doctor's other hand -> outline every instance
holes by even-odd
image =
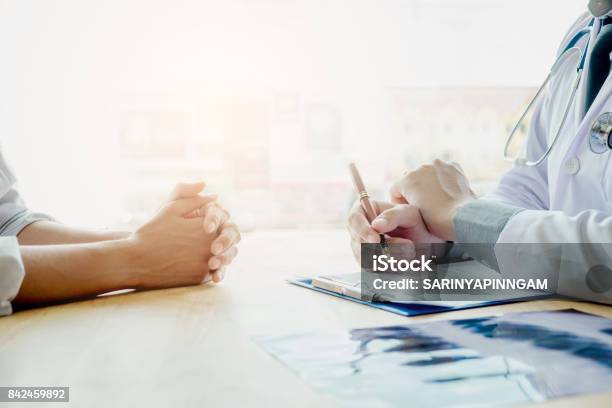
[[[392,186],[390,192],[392,202],[400,204],[409,204],[418,207],[428,230],[434,235],[444,240],[455,241],[453,219],[458,209],[463,205],[475,199],[476,196],[470,187],[469,182],[461,167],[456,163],[451,163],[436,159],[432,164],[424,165],[413,171],[407,172],[397,181]]]
[[[203,206],[192,211],[184,217],[189,218],[201,218],[204,230],[209,233],[217,232],[218,236],[210,243],[210,250],[212,255],[208,261],[211,274],[211,279],[215,282],[220,282],[224,276],[225,269],[238,254],[237,244],[241,241],[241,236],[237,225],[230,220],[230,213],[219,204],[216,196],[212,195],[212,199]],[[178,183],[169,196],[168,203],[183,198],[189,198],[197,196],[202,192],[205,187],[205,182],[198,182],[194,183]]]
[[[422,244],[441,243],[445,241],[430,233],[427,229],[418,208],[408,204],[394,204],[386,202],[371,200],[378,215],[373,221],[371,226],[368,221],[359,200],[351,208],[348,219],[348,227],[351,238],[351,247],[356,260],[360,263],[361,243],[380,243],[379,233],[388,236],[387,242],[391,244],[404,244],[411,247],[415,244]]]

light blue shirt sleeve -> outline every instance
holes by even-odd
[[[0,199],[0,236],[16,236],[27,226],[34,222],[42,220],[52,220],[52,217],[44,214],[32,212],[28,209],[16,190],[11,187]]]
[[[52,220],[52,218],[46,215],[32,212],[27,208],[23,200],[14,187],[16,180],[5,161],[0,150],[0,316],[4,316],[12,313],[12,307],[10,302],[14,299],[18,292],[24,277],[25,272],[20,252],[17,236],[23,228],[38,220]]]
[[[522,208],[500,201],[483,198],[471,202],[461,207],[458,211],[453,220],[456,238],[456,242],[461,243],[475,243],[496,244],[501,233],[508,221],[519,212],[523,210]]]
[[[456,240],[451,251],[451,257],[457,258],[459,254],[463,256],[467,255],[479,262],[495,270],[499,270],[497,259],[495,252],[495,246],[505,226],[511,218],[524,209],[501,201],[484,198],[480,198],[461,207],[453,219]]]
[[[29,210],[15,188],[16,179],[0,151],[0,236],[15,236],[19,234],[23,228],[36,221],[43,220],[52,220],[52,218],[44,214],[34,213]]]
[[[14,299],[18,292],[24,277],[24,266],[20,254],[18,242],[16,237],[0,237],[0,316],[8,315],[12,313],[11,301]]]

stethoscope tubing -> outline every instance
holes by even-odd
[[[550,154],[557,142],[567,120],[571,107],[574,103],[577,90],[580,84],[588,50],[590,39],[585,46],[584,50],[580,50],[576,45],[582,37],[591,33],[593,28],[594,19],[591,19],[588,25],[573,36],[567,44],[564,50],[555,61],[541,86],[538,89],[535,95],[530,101],[508,136],[505,143],[503,153],[504,160],[512,162],[516,165],[521,166],[535,167],[543,163]],[[581,56],[576,70],[576,74],[572,83],[571,92],[565,107],[563,115],[559,126],[556,130],[552,142],[542,156],[537,159],[532,161],[524,157],[511,158],[508,152],[511,144],[523,121],[548,84],[552,77],[557,71],[559,67],[566,59],[570,55],[575,52],[581,52]]]

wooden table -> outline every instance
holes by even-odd
[[[252,336],[290,333],[299,331],[340,327],[346,328],[405,323],[426,320],[485,316],[493,313],[574,308],[612,318],[612,308],[592,304],[553,300],[527,302],[411,318],[407,318],[310,291],[285,283],[289,276],[356,271],[356,266],[349,249],[346,232],[337,230],[260,231],[246,235],[240,249],[241,253],[229,271],[223,284],[107,296],[92,300],[25,311],[0,319],[0,386],[70,386],[71,403],[45,403],[44,407],[129,407],[282,406],[322,408],[336,406],[331,398],[314,390],[252,341]],[[543,405],[558,407],[581,406],[612,406],[611,394],[556,400]],[[31,404],[21,403],[17,407],[27,407]]]

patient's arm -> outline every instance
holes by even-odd
[[[125,288],[146,289],[162,288],[200,284],[210,273],[208,262],[212,255],[211,246],[218,233],[207,233],[202,226],[203,218],[199,217],[188,219],[184,216],[209,203],[211,197],[198,196],[191,198],[180,199],[166,204],[154,218],[136,230],[129,238],[86,243],[47,245],[21,245],[20,251],[26,273],[14,303],[37,303],[80,298]]]
[[[127,240],[116,240],[82,244],[21,246],[20,250],[26,273],[18,294],[14,301],[15,304],[28,304],[80,298],[126,288],[134,288],[138,283],[139,271],[134,267],[134,263],[130,256],[131,251]]]
[[[123,231],[100,231],[81,229],[68,226],[52,221],[39,221],[31,224],[26,227],[18,234],[19,245],[47,245],[64,244],[87,243],[111,240],[122,239],[128,237],[130,233]]]
[[[100,230],[91,230],[67,226],[53,221],[42,220],[30,224],[21,230],[18,235],[18,240],[20,245],[46,245],[65,244],[86,243],[127,238],[131,234],[126,231]],[[205,183],[200,182],[196,183],[178,183],[168,198],[167,203],[180,199],[196,197],[205,187]],[[217,224],[212,227],[215,229],[226,221],[225,219],[219,219]]]

